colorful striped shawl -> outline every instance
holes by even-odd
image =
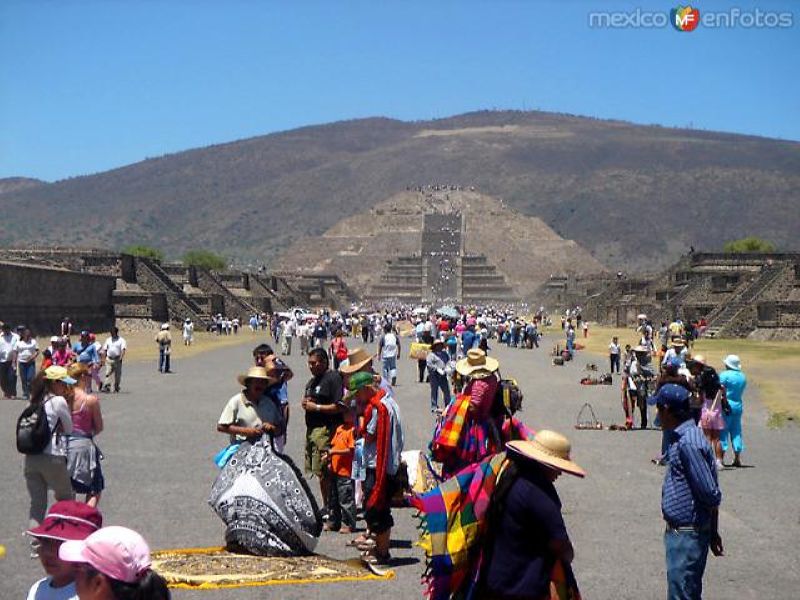
[[[495,485],[506,461],[505,453],[498,453],[464,469],[429,492],[412,498],[411,504],[419,510],[423,542],[426,553],[427,566],[423,581],[426,586],[425,595],[431,600],[444,600],[452,598],[469,598],[474,591],[480,569],[482,535],[486,525],[486,515]]]

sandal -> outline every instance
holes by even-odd
[[[391,570],[389,566],[391,560],[391,556],[388,552],[384,555],[378,555],[374,551],[362,553],[361,560],[373,574],[380,576],[386,576]]]

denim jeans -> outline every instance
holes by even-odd
[[[21,381],[23,396],[25,399],[29,399],[30,395],[30,388],[31,382],[34,377],[36,370],[35,361],[32,360],[28,362],[20,362],[18,365],[19,373],[19,377]]]
[[[170,372],[170,354],[164,346],[159,347],[159,372]]]
[[[430,394],[431,409],[434,410],[438,407],[438,393],[441,389],[443,396],[443,407],[446,408],[450,400],[450,391],[447,376],[445,375],[441,375],[437,372],[429,372]]]
[[[710,540],[710,531],[676,530],[668,528],[664,535],[666,558],[668,591],[667,600],[702,600],[702,580],[708,555]]]

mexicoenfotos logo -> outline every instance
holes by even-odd
[[[590,28],[601,28],[624,29],[628,28],[645,29],[667,28],[671,24],[676,31],[691,32],[701,26],[705,29],[723,29],[728,28],[761,29],[794,28],[794,14],[789,11],[765,11],[758,8],[744,10],[735,6],[723,11],[703,11],[702,16],[699,10],[689,5],[680,6],[669,11],[652,11],[639,8],[628,11],[597,11],[588,13],[588,24]]]
[[[670,20],[674,28],[679,31],[690,32],[697,28],[700,22],[700,15],[699,10],[690,6],[680,6],[675,9],[672,9],[670,13]]]

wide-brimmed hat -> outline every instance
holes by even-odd
[[[240,385],[245,386],[247,385],[247,379],[262,379],[268,381],[269,379],[266,368],[262,367],[253,366],[248,369],[247,373],[238,375],[237,377],[237,381]]]
[[[685,342],[682,338],[677,337],[673,338],[672,338],[671,342],[673,346],[685,346]]]
[[[701,365],[705,366],[707,364],[704,355],[700,354],[697,354],[692,357],[687,359],[687,363],[692,363]]]
[[[59,558],[66,562],[87,563],[101,573],[113,579],[126,583],[135,583],[143,578],[151,568],[150,548],[140,534],[128,528],[117,526],[110,526],[98,530],[83,540],[66,542],[59,548]]]
[[[443,348],[445,347],[445,343],[444,341],[440,339],[435,339],[431,344],[431,350],[434,350],[438,348]]]
[[[339,371],[344,374],[349,374],[357,372],[373,359],[373,355],[369,354],[364,348],[357,348],[348,353],[348,364],[346,365],[340,366]]]
[[[584,469],[571,460],[570,454],[571,450],[571,445],[568,439],[562,434],[548,430],[540,430],[535,435],[533,440],[515,440],[508,443],[506,447],[517,455],[540,463],[558,470],[572,474],[579,477],[585,477],[586,473]]]
[[[97,509],[84,503],[73,500],[63,500],[55,503],[48,509],[46,517],[39,526],[26,531],[28,535],[39,538],[47,538],[65,541],[70,540],[83,540],[102,526],[102,516]]]
[[[161,330],[168,330],[169,328],[169,324],[167,323],[163,323],[161,326]]]
[[[467,352],[467,356],[457,362],[456,367],[457,372],[462,375],[468,376],[478,371],[485,371],[489,373],[496,371],[499,367],[499,363],[496,359],[487,356],[483,350],[474,347]]]
[[[738,371],[742,370],[741,369],[741,358],[737,355],[732,354],[726,356],[723,360],[724,365],[730,369]]]
[[[633,349],[634,352],[649,352],[650,350],[649,348],[640,344],[640,345],[635,346]]]

